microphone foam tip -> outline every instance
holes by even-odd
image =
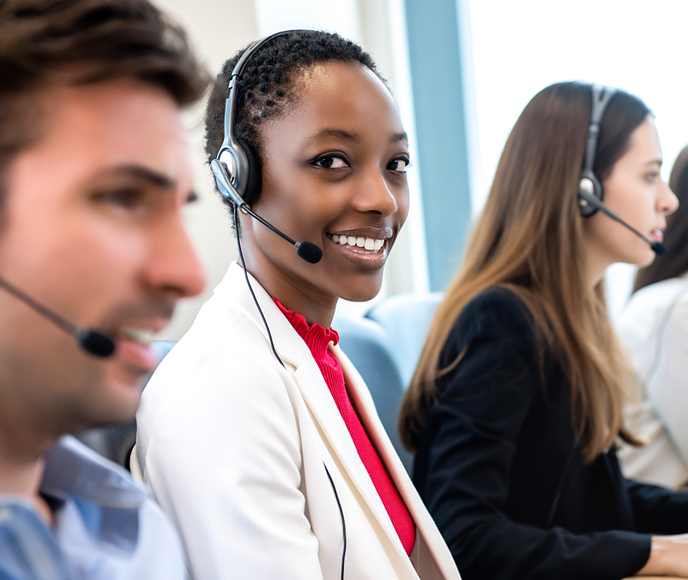
[[[79,341],[83,349],[92,355],[105,358],[111,356],[115,350],[115,343],[110,337],[92,330],[86,330],[79,333]]]
[[[321,249],[316,245],[310,242],[301,242],[297,250],[297,254],[303,259],[308,262],[312,264],[316,264],[322,259],[323,253]]]
[[[652,250],[654,251],[656,255],[660,256],[664,254],[665,254],[666,250],[667,249],[665,244],[660,242],[653,242],[651,245]]]

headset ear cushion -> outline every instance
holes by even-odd
[[[603,189],[601,184],[595,175],[589,172],[584,172],[581,177],[579,184],[579,192],[582,190],[589,196],[593,196],[603,202]],[[579,193],[578,200],[579,198],[579,210],[582,217],[587,218],[592,216],[598,211],[597,207],[585,201],[584,196]]]
[[[245,139],[237,138],[244,151],[248,160],[249,170],[247,184],[243,197],[244,200],[248,205],[255,201],[260,193],[262,185],[262,164],[259,156]]]

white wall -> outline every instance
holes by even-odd
[[[160,337],[166,339],[178,339],[190,325],[198,309],[210,295],[236,253],[227,212],[214,191],[209,171],[204,162],[203,145],[203,121],[204,103],[200,103],[186,114],[190,135],[190,141],[199,200],[187,209],[188,226],[198,252],[207,269],[208,283],[205,292],[196,298],[184,300],[178,306],[171,324]],[[152,0],[161,8],[185,28],[200,58],[213,74],[217,72],[226,58],[241,47],[257,37],[257,21],[252,0],[232,0],[228,2],[180,0]]]

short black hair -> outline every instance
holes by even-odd
[[[276,118],[285,113],[288,107],[297,102],[299,94],[294,84],[300,74],[317,64],[329,61],[338,61],[348,63],[359,63],[369,69],[386,85],[385,79],[381,77],[371,56],[357,44],[334,33],[308,30],[295,30],[280,34],[271,39],[249,58],[235,87],[237,93],[235,135],[251,147],[258,160],[262,162],[262,151],[260,129],[266,120]],[[206,109],[205,126],[205,151],[208,163],[215,159],[224,139],[224,117],[229,79],[236,64],[248,47],[245,47],[225,62],[214,83]],[[223,202],[231,207],[231,202],[223,197]]]

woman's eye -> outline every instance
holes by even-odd
[[[656,172],[652,172],[646,176],[647,181],[651,183],[652,183],[655,181],[659,174]]]
[[[319,167],[327,169],[337,169],[342,168],[349,167],[348,163],[345,159],[340,156],[330,155],[317,157],[313,162],[313,164]]]
[[[404,157],[400,158],[397,158],[391,161],[389,165],[388,164],[388,169],[401,173],[406,173],[406,170],[409,164],[409,159]]]

